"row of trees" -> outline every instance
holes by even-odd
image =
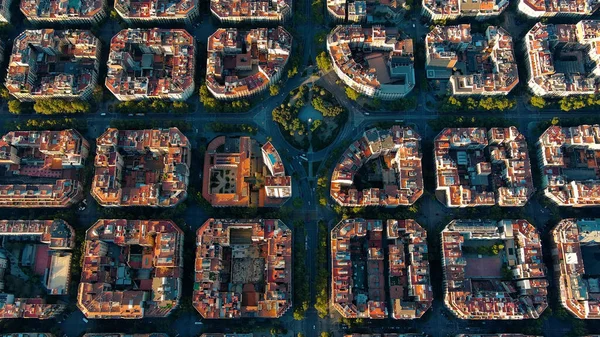
[[[85,132],[88,128],[88,126],[86,122],[82,120],[78,120],[70,118],[64,118],[60,119],[50,119],[46,120],[36,119],[29,119],[25,121],[9,121],[5,124],[5,128],[9,130],[50,130],[52,131],[68,129],[76,129],[81,132]]]
[[[163,120],[151,119],[129,120],[121,120],[115,119],[110,121],[110,127],[120,129],[131,129],[135,130],[157,128],[172,127],[176,127],[183,132],[187,132],[192,130],[191,124],[183,120]]]
[[[492,127],[506,127],[513,126],[515,122],[499,117],[476,117],[454,116],[441,116],[436,119],[428,122],[429,126],[435,131],[438,132],[445,128],[479,127],[491,128]]]
[[[250,101],[246,100],[239,100],[228,102],[222,102],[213,97],[213,96],[209,91],[206,84],[201,84],[199,91],[200,101],[207,110],[211,112],[231,112],[236,113],[249,111],[251,107]]]
[[[316,292],[316,302],[314,307],[317,311],[320,318],[325,318],[328,314],[329,303],[328,298],[328,287],[329,279],[327,254],[327,250],[329,238],[329,232],[327,224],[322,219],[318,224],[318,237],[316,263],[317,263]]]
[[[532,96],[529,101],[530,105],[539,109],[554,108],[558,108],[562,111],[566,112],[588,108],[597,108],[600,104],[600,95],[575,95],[571,96],[563,97],[558,100],[546,100],[545,98],[538,96]]]
[[[164,113],[169,112],[178,113],[188,113],[192,111],[189,104],[185,102],[179,101],[153,100],[142,100],[140,101],[130,101],[120,102],[114,105],[114,111],[121,113]]]
[[[494,97],[474,98],[472,97],[464,98],[453,96],[446,96],[441,102],[439,109],[440,112],[448,113],[452,113],[466,110],[477,111],[500,111],[500,112],[512,109],[516,106],[516,100],[505,97]]]
[[[306,312],[309,308],[310,294],[307,268],[306,267],[306,248],[304,240],[305,236],[304,222],[298,220],[294,222],[293,230],[294,228],[294,241],[295,243],[293,252],[294,260],[294,277],[293,281],[294,295],[293,294],[294,307],[293,316],[295,320],[300,320],[304,319]]]
[[[312,102],[313,107],[318,111],[322,113],[324,117],[336,117],[345,112],[345,109],[341,106],[330,101],[326,101],[323,97],[317,97],[313,97]]]
[[[233,132],[248,133],[254,135],[256,135],[258,128],[252,125],[246,124],[233,124],[217,122],[209,123],[209,128],[215,132]]]

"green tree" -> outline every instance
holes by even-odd
[[[22,112],[22,105],[20,101],[16,100],[10,100],[8,103],[8,109],[11,114],[21,114]]]
[[[279,94],[280,91],[280,87],[278,85],[274,84],[269,87],[270,94],[271,96],[275,96]]]
[[[531,107],[532,106],[541,109],[545,108],[546,104],[546,102],[544,98],[539,96],[532,96],[530,100]]]
[[[322,51],[318,56],[317,54],[316,61],[317,67],[322,71],[327,72],[331,70],[332,64],[331,66],[331,61],[328,55],[325,51]]]
[[[360,97],[360,95],[357,91],[350,87],[346,87],[345,90],[347,96],[350,100],[355,101]]]

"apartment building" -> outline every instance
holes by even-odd
[[[94,163],[95,169],[94,178],[92,184],[91,194],[99,204],[105,207],[143,206],[160,207],[173,207],[182,201],[186,199],[189,180],[191,156],[191,146],[186,136],[175,127],[166,129],[126,130],[118,130],[114,128],[109,128],[96,140],[97,152]]]
[[[418,223],[411,219],[405,220],[387,220],[386,226],[382,220],[346,219],[338,223],[331,232],[331,255],[332,263],[331,296],[332,306],[345,318],[385,319],[390,311],[393,319],[419,319],[431,306],[433,298],[429,273],[429,264],[427,258],[428,250],[426,241],[427,233]],[[389,292],[389,300],[385,294]]]
[[[598,92],[600,71],[600,56],[596,47],[600,40],[600,20],[584,20],[574,24],[548,24],[536,23],[532,29],[525,35],[525,41],[528,72],[529,76],[528,83],[530,89],[534,94],[539,96],[558,97],[576,94],[594,94]]]
[[[580,319],[600,319],[600,282],[597,277],[598,271],[598,264],[595,256],[600,248],[600,219],[562,219],[551,232],[552,242],[552,252],[556,284],[558,284],[561,304],[569,313]]]
[[[386,21],[389,22],[401,20],[404,16],[406,7],[406,0],[386,0],[382,1],[376,0],[327,0],[326,4],[328,13],[333,22],[352,22],[356,23],[365,22],[370,23]]]
[[[543,337],[541,336],[537,336],[529,335],[514,333],[507,333],[487,334],[481,334],[477,333],[475,334],[470,333],[466,334],[460,334],[455,336],[458,337]]]
[[[197,230],[195,270],[195,280],[193,298],[193,305],[204,319],[229,319],[250,317],[259,318],[280,318],[292,305],[292,231],[281,221],[277,219],[240,220],[228,219],[214,219],[210,218]],[[231,336],[249,336],[236,334]]]
[[[395,207],[413,205],[423,194],[422,154],[420,144],[421,136],[410,127],[396,125],[389,129],[380,129],[374,128],[366,131],[361,138],[350,145],[345,151],[334,168],[332,175],[330,189],[330,195],[339,205],[351,207],[374,206]],[[372,181],[364,188],[359,188],[364,184],[355,180],[357,176],[368,176]]]
[[[45,298],[20,298],[16,288],[17,295],[12,292],[5,283],[5,274],[18,275],[25,272],[21,269],[26,269],[33,275],[37,275],[47,291],[47,295],[67,295],[70,278],[71,250],[74,246],[75,234],[73,228],[63,220],[0,220],[0,239],[4,244],[0,249],[0,319],[30,318],[35,319],[50,319],[62,313],[67,307],[63,304],[47,304]],[[11,243],[10,251],[3,247]],[[20,262],[12,266],[14,259]]]
[[[48,295],[68,295],[70,278],[71,252],[75,245],[75,233],[72,227],[63,220],[0,220],[0,237],[5,243],[12,241],[19,242],[24,241],[28,243],[16,249],[21,257],[21,266],[30,268],[32,273],[39,276],[47,291]],[[0,294],[4,291],[3,277],[0,277]],[[0,253],[5,254],[4,248],[0,248]]]
[[[471,207],[496,205],[510,207],[523,207],[535,191],[532,178],[531,167],[527,143],[523,135],[514,127],[502,128],[447,128],[441,131],[434,141],[434,153],[436,180],[436,198],[447,207]]]
[[[67,306],[63,304],[48,304],[43,298],[17,298],[12,294],[0,293],[0,319],[35,319],[40,320],[51,319],[63,313]],[[7,258],[3,258],[0,254],[0,264],[8,265]],[[6,270],[0,267],[0,276],[3,276]]]
[[[269,1],[261,0],[243,1],[239,0],[210,0],[210,9],[213,15],[223,23],[237,24],[240,23],[282,23],[291,18],[292,14],[292,0],[286,0]]]
[[[600,163],[600,125],[582,125],[574,127],[551,126],[541,135],[538,141],[538,159],[542,174],[542,184],[545,196],[555,203],[560,206],[583,207],[600,205],[600,174],[598,170]]]
[[[196,45],[194,37],[183,29],[154,29],[126,29],[121,31],[111,39],[110,52],[108,59],[108,70],[105,85],[115,96],[118,100],[123,101],[147,99],[166,99],[174,101],[185,101],[195,92],[195,63]]]
[[[422,0],[422,15],[432,20],[454,20],[460,17],[472,17],[478,20],[485,20],[500,15],[509,5],[509,0],[486,0],[482,1],[476,0],[444,0],[440,1],[432,0]]]
[[[363,28],[358,25],[337,25],[327,37],[327,49],[331,59],[334,71],[345,84],[363,95],[384,100],[392,100],[404,97],[410,93],[415,86],[414,61],[414,51],[412,39],[405,38],[394,28],[387,28],[380,26],[375,26],[371,28]],[[357,55],[361,55],[360,59]]]
[[[52,24],[67,25],[90,25],[99,23],[107,16],[106,7],[106,0],[72,0],[68,2],[59,0],[18,0],[20,3],[20,10],[28,21],[35,24],[44,25]]]
[[[18,332],[14,333],[6,333],[0,334],[0,337],[54,337],[54,335],[49,333],[35,332]]]
[[[109,332],[111,333],[87,333],[82,336],[85,337],[169,337],[169,335],[162,333],[136,333],[132,334]]]
[[[442,265],[444,276],[444,302],[448,309],[460,319],[479,320],[511,320],[538,319],[547,307],[547,289],[546,268],[543,264],[541,238],[535,227],[525,220],[452,220],[441,233]]]
[[[469,23],[453,26],[436,26],[427,35],[425,40],[426,58],[426,73],[428,79],[448,81],[448,89],[454,95],[506,95],[518,84],[519,79],[512,38],[507,31],[500,27],[490,26],[486,29],[485,34],[471,34],[471,27]]]
[[[2,0],[4,1],[0,1],[0,23],[10,23],[11,18],[11,14],[10,7],[12,4],[13,0]]]
[[[596,0],[518,0],[518,8],[520,12],[532,18],[551,17],[559,17],[570,18],[587,16],[593,14],[600,6],[600,1]]]
[[[292,35],[280,26],[276,28],[259,28],[246,31],[240,31],[235,28],[220,28],[208,38],[207,49],[206,82],[207,88],[216,99],[223,100],[243,99],[259,94],[280,80],[284,69],[291,55]]]
[[[138,319],[152,317],[166,317],[178,306],[182,291],[183,261],[183,251],[184,235],[182,230],[170,220],[147,220],[101,219],[87,230],[83,260],[81,280],[78,291],[78,306],[85,316],[91,319]]]
[[[277,207],[282,205],[292,196],[292,182],[291,176],[285,174],[285,167],[279,154],[270,141],[261,146],[256,140],[249,137],[233,137],[219,136],[210,142],[205,153],[203,174],[202,195],[213,207]]]
[[[157,24],[167,24],[180,23],[191,24],[199,15],[199,7],[196,0],[155,0],[142,2],[129,0],[114,0],[114,6],[116,11],[125,22],[130,25]]]
[[[80,180],[79,170],[85,166],[85,162],[89,154],[90,145],[76,130],[70,129],[59,131],[12,131],[4,135],[0,141],[0,174],[3,178],[3,183],[0,187],[0,207],[36,208],[47,207],[70,207],[83,199],[83,192]]]
[[[90,100],[98,79],[100,52],[100,41],[90,31],[82,30],[64,30],[42,29],[40,30],[26,30],[15,38],[6,76],[5,86],[11,95],[20,101],[33,101],[53,98]]]

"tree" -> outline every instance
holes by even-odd
[[[279,94],[280,91],[280,87],[278,85],[274,84],[269,87],[270,94],[271,96],[275,96]]]
[[[322,71],[327,72],[331,70],[332,64],[331,66],[331,61],[328,55],[325,51],[322,51],[316,58],[317,67]]]
[[[350,100],[355,101],[360,97],[360,95],[357,91],[350,87],[346,87],[345,90],[347,96]]]
[[[546,104],[546,102],[544,98],[539,96],[532,96],[530,100],[530,104],[534,107],[541,109],[545,108]]]
[[[0,88],[0,98],[5,99],[3,100],[7,100],[11,97],[10,96],[9,92],[4,85],[1,85]]]
[[[322,124],[322,120],[318,120],[318,119],[312,122],[311,128],[311,132],[315,132]]]
[[[99,103],[103,101],[104,97],[103,87],[99,85],[96,85],[94,88],[92,96],[94,101],[97,103]]]
[[[11,114],[21,114],[22,112],[22,105],[20,101],[16,100],[10,100],[8,103],[8,109]]]

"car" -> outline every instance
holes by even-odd
[[[137,113],[136,116],[143,116],[146,114],[142,113]]]
[[[316,329],[316,325],[313,325],[313,329]]]
[[[102,113],[99,115],[103,116],[106,116],[106,113]]]
[[[131,113],[127,115],[131,117],[132,116],[135,116]]]
[[[200,321],[197,321],[193,324],[198,325],[202,325],[204,324]]]
[[[83,322],[87,324],[89,321],[84,317],[82,318]]]

